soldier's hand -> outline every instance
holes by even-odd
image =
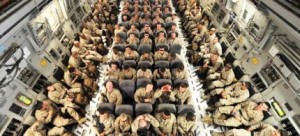
[[[150,99],[144,99],[144,102],[148,102],[146,103],[150,102]]]
[[[99,135],[101,136],[105,136],[105,133],[103,132]]]
[[[249,131],[253,131],[253,128],[249,127],[248,130]]]

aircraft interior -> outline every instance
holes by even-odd
[[[0,0],[0,136],[6,136],[300,136],[300,2],[296,0]]]

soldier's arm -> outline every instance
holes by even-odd
[[[264,116],[252,115],[254,116],[249,119],[251,120],[244,120],[244,118],[242,118],[242,122],[245,126],[249,126],[257,124],[261,122]]]
[[[137,76],[136,70],[135,69],[131,69],[134,70],[132,72],[133,76],[133,80],[136,80]]]
[[[134,135],[136,135],[138,128],[138,121],[140,120],[135,119],[131,125],[131,130]]]
[[[139,96],[141,95],[139,90],[141,89],[138,89],[134,95],[134,99],[136,103],[141,103],[140,99],[139,101]]]
[[[177,123],[176,118],[174,114],[174,121],[172,131],[172,133],[176,135],[177,133],[177,126],[176,121]]]
[[[159,98],[162,94],[162,90],[161,89],[157,89],[154,94],[154,99],[155,99]]]
[[[196,127],[195,121],[189,130],[189,132],[193,132],[192,133],[196,130],[197,126]]]
[[[172,91],[171,90],[170,95],[169,97],[171,102],[175,102],[176,100],[176,96],[175,98],[176,92]]]
[[[186,100],[187,102],[187,104],[192,104],[192,97],[190,93],[189,92],[189,94]],[[190,90],[186,90],[189,91],[190,92]]]
[[[114,126],[114,120],[112,116],[109,117],[113,120],[111,120],[111,124],[108,129],[107,127],[106,130],[104,133],[105,135],[109,135],[113,133],[114,129],[113,124]]]
[[[254,125],[252,125],[247,129],[250,131],[257,129],[269,127],[267,126],[271,126],[270,125],[263,122],[261,122]]]
[[[185,116],[179,116],[177,122],[177,130],[182,134],[186,133],[185,132],[181,126],[181,121],[182,123],[183,118],[185,118]]]
[[[123,104],[122,103],[122,95],[119,90],[116,95],[117,95],[117,100],[116,104],[119,105]]]
[[[171,75],[170,70],[166,70],[166,77],[164,78],[168,79],[171,79]]]
[[[119,133],[121,132],[119,125],[119,122],[120,118],[117,118],[114,123],[114,127],[116,132]]]
[[[227,78],[226,80],[220,80],[226,85],[228,85],[232,83],[234,78],[235,78],[234,74],[232,73],[230,73]]]

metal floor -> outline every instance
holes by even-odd
[[[197,77],[195,72],[196,68],[188,63],[188,58],[185,56],[186,52],[186,47],[190,44],[184,39],[186,39],[183,35],[181,28],[181,24],[180,17],[177,22],[176,20],[178,36],[181,40],[181,44],[183,47],[181,51],[181,55],[179,57],[183,62],[185,67],[187,78],[189,85],[190,91],[192,91],[193,103],[196,112],[195,114],[197,118],[196,119],[197,126],[196,135],[199,136],[210,136],[210,130],[221,131],[222,131],[222,127],[216,127],[212,125],[210,126],[201,122],[201,117],[205,115],[206,113],[205,108],[206,110],[207,106],[206,101],[203,101],[200,97],[203,90],[202,85],[199,81],[198,77]],[[98,80],[99,90],[97,94],[96,93],[88,106],[86,106],[86,112],[87,112],[86,116],[88,119],[84,124],[78,125],[77,126],[73,131],[75,135],[80,136],[94,136],[95,134],[93,128],[93,121],[92,117],[96,112],[98,105],[98,104],[100,97],[100,93],[103,87],[104,80],[105,76],[103,72],[110,66],[104,64],[100,64],[98,68],[100,72],[100,75]],[[173,14],[175,11],[174,6],[171,6]],[[121,17],[122,16],[118,15],[119,23],[121,22]],[[111,50],[110,48],[110,53],[107,55],[111,55]],[[123,3],[122,1],[120,5],[124,4]],[[120,8],[123,9],[122,5]]]

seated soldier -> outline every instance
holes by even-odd
[[[168,60],[169,55],[168,51],[167,53],[163,47],[162,47],[160,48],[159,49],[159,50],[155,52],[154,59],[155,61],[160,60]]]
[[[130,27],[130,28],[127,32],[128,37],[131,33],[135,33],[139,35],[140,32],[139,31],[136,27],[135,24],[131,24]]]
[[[177,36],[176,32],[171,32],[171,36],[168,40],[169,47],[170,46],[172,46],[172,44],[180,44],[181,42],[181,41]]]
[[[109,81],[107,81],[105,85],[105,90],[104,90],[101,92],[100,103],[112,103],[116,105],[121,105],[122,103],[122,95],[120,91],[118,90],[120,89],[114,88],[113,82]]]
[[[152,47],[153,42],[151,38],[150,39],[150,34],[147,32],[145,32],[143,38],[141,40],[140,44],[147,44],[151,46]]]
[[[149,61],[151,65],[154,63],[153,57],[151,53],[147,52],[144,52],[141,56],[139,60],[140,61]]]
[[[85,54],[82,56],[86,62],[86,60],[91,60],[99,62],[103,62],[103,63],[107,61],[107,60],[106,56],[103,56],[97,52],[92,50],[86,50]]]
[[[124,60],[124,56],[123,52],[119,51],[117,47],[113,47],[111,58],[111,61],[123,61]]]
[[[155,33],[153,33],[157,36],[158,35],[159,37],[160,35],[162,39],[164,36],[165,40],[166,41],[163,41],[166,45],[167,43],[165,42],[167,42],[166,38],[166,34],[165,36],[166,32],[166,31],[164,27],[163,27],[161,22],[160,22],[156,24],[156,28],[154,30]],[[165,33],[163,35],[162,36],[161,32]]]
[[[124,59],[127,60],[134,60],[138,61],[139,57],[139,53],[138,55],[137,51],[131,50],[133,49],[129,46],[127,46],[126,48],[125,46]]]
[[[115,119],[114,115],[109,113],[108,111],[104,110],[99,110],[99,114],[100,114],[97,120],[95,120],[96,124],[99,123],[103,128],[98,127],[100,126],[94,126],[94,130],[97,136],[112,135],[113,135],[114,131],[114,123]]]
[[[203,65],[198,68],[197,73],[199,78],[203,79],[209,75],[214,73],[220,71],[224,64],[223,63],[223,59],[216,53],[211,53],[210,55],[209,53],[209,58],[204,60],[203,61]]]
[[[74,101],[74,96],[73,94],[69,94],[65,100],[64,98],[64,102],[63,105],[65,106],[60,109],[62,113],[66,113],[66,112],[72,117],[80,124],[81,124],[86,121],[86,118],[84,117],[80,117],[79,113],[75,110],[79,110],[81,108],[78,105],[74,104],[73,99]]]
[[[215,132],[213,131],[211,132],[212,136],[288,136],[288,133],[284,130],[279,130],[272,126],[273,125],[267,124],[262,122],[256,125],[251,126],[247,129],[249,130],[243,129],[233,129],[227,130],[223,132]],[[257,131],[252,131],[255,130],[256,130],[257,128]]]
[[[243,82],[238,82],[225,88],[220,88],[212,90],[209,95],[204,96],[205,99],[209,99],[209,98],[214,96],[215,99],[219,99],[217,100],[213,100],[213,104],[214,102],[216,107],[225,106],[236,104],[244,101],[248,99],[250,95],[248,88],[249,88],[249,83]]]
[[[58,82],[59,83],[56,83],[52,84],[47,87],[48,93],[48,98],[54,102],[54,103],[59,104],[63,104],[65,97],[66,99],[67,93],[74,92],[72,93],[77,93],[81,92],[81,88],[75,88],[67,89],[65,86]]]
[[[156,46],[162,44],[168,44],[168,42],[165,36],[165,35],[164,31],[160,31],[157,33],[159,33],[157,37],[155,39],[155,44]]]
[[[23,136],[46,136],[46,129],[43,128],[44,124],[42,122],[38,121],[37,121],[33,123],[25,132]]]
[[[69,66],[76,68],[84,67],[85,64],[84,63],[82,59],[82,57],[81,59],[77,51],[74,51],[70,57],[68,62]]]
[[[195,136],[195,131],[197,127],[195,123],[196,119],[196,117],[193,113],[189,112],[187,114],[179,115],[178,114],[177,121],[177,127],[178,133],[182,136]]]
[[[146,23],[144,26],[144,27],[141,31],[141,32],[146,34],[147,33],[150,35],[148,36],[153,36],[153,32],[149,24],[150,23]],[[145,18],[147,16],[146,14]],[[145,35],[144,34],[144,36],[145,36]]]
[[[211,74],[206,78],[208,81],[215,80],[213,81],[209,84],[208,89],[211,89],[209,90],[219,87],[224,87],[224,86],[232,84],[233,80],[235,79],[235,75],[232,68],[232,64],[229,63],[228,62],[224,68],[223,67],[220,73],[217,72],[213,74]]]
[[[251,101],[247,101],[234,106],[226,106],[220,107],[214,112],[212,117],[210,116],[206,116],[202,118],[202,122],[204,122],[210,124],[214,123],[215,124],[223,126],[233,127],[237,127],[242,125],[247,126],[249,126],[254,125],[259,123],[263,120],[264,116],[263,111],[267,111],[270,107],[270,105],[266,102],[254,103],[256,102]]]
[[[144,114],[136,117],[131,126],[132,132],[132,136],[146,136],[154,134],[153,131],[154,130],[157,134],[159,131],[158,126],[159,128],[159,123],[152,115],[148,114]]]
[[[171,75],[170,70],[165,68],[166,67],[162,67],[157,69],[153,72],[153,79],[156,81],[160,79],[171,79]]]
[[[153,85],[150,81],[146,86],[138,89],[137,90],[134,95],[134,99],[136,103],[149,103],[153,104],[155,103],[154,94]]]
[[[174,89],[175,98],[175,102],[178,104],[182,105],[183,104],[192,104],[192,96],[190,90],[188,88],[188,84],[184,83],[181,83],[179,87]]]
[[[127,44],[139,45],[139,40],[135,35],[134,33],[130,33],[128,38],[126,42],[127,42]]]
[[[159,133],[156,133],[161,136],[161,135],[172,136],[176,136],[177,133],[176,118],[174,114],[167,110],[165,110],[161,112],[156,114],[155,116],[157,120],[159,123]]]
[[[166,84],[164,85],[160,88],[157,88],[157,89],[154,94],[154,98],[157,99],[159,99],[159,102],[162,103],[166,103],[175,102],[175,95],[170,84]]]
[[[35,112],[35,118],[40,122],[46,124],[52,121],[52,119],[56,114],[56,110],[52,105],[51,101],[47,100],[44,100],[41,105],[38,105],[37,110]]]
[[[142,64],[141,69],[140,68],[137,72],[137,77],[138,79],[141,78],[151,79],[151,81],[153,77],[152,72],[151,70],[147,68],[148,67],[143,65]]]
[[[171,61],[179,59],[177,54],[173,52],[169,54],[168,61],[171,62]]]
[[[118,63],[116,62],[111,62],[110,65],[110,69],[109,67],[107,74],[106,72],[107,79],[118,80],[119,80],[120,73],[120,69],[118,67]]]
[[[122,40],[120,36],[121,35],[116,34],[114,38],[114,44],[116,45],[120,45],[125,44],[125,41]],[[123,26],[123,28],[124,28],[124,27]],[[123,30],[122,31],[123,33]]]
[[[134,68],[130,67],[129,66],[125,64],[123,67],[123,69],[120,73],[120,81],[129,79],[135,81],[136,79],[136,70]]]
[[[172,69],[172,80],[181,80],[185,79],[186,75],[186,72],[184,70],[184,65],[183,64],[179,64],[176,68]]]
[[[67,70],[69,71],[64,72],[64,80],[67,85],[73,88],[81,88],[81,83],[83,82],[83,78],[84,80],[87,76],[86,74],[80,71],[80,70],[73,67],[71,67]]]
[[[133,121],[132,116],[128,114],[124,113],[121,113],[116,119],[114,123],[115,132],[115,136],[130,136],[131,134],[131,125]]]

